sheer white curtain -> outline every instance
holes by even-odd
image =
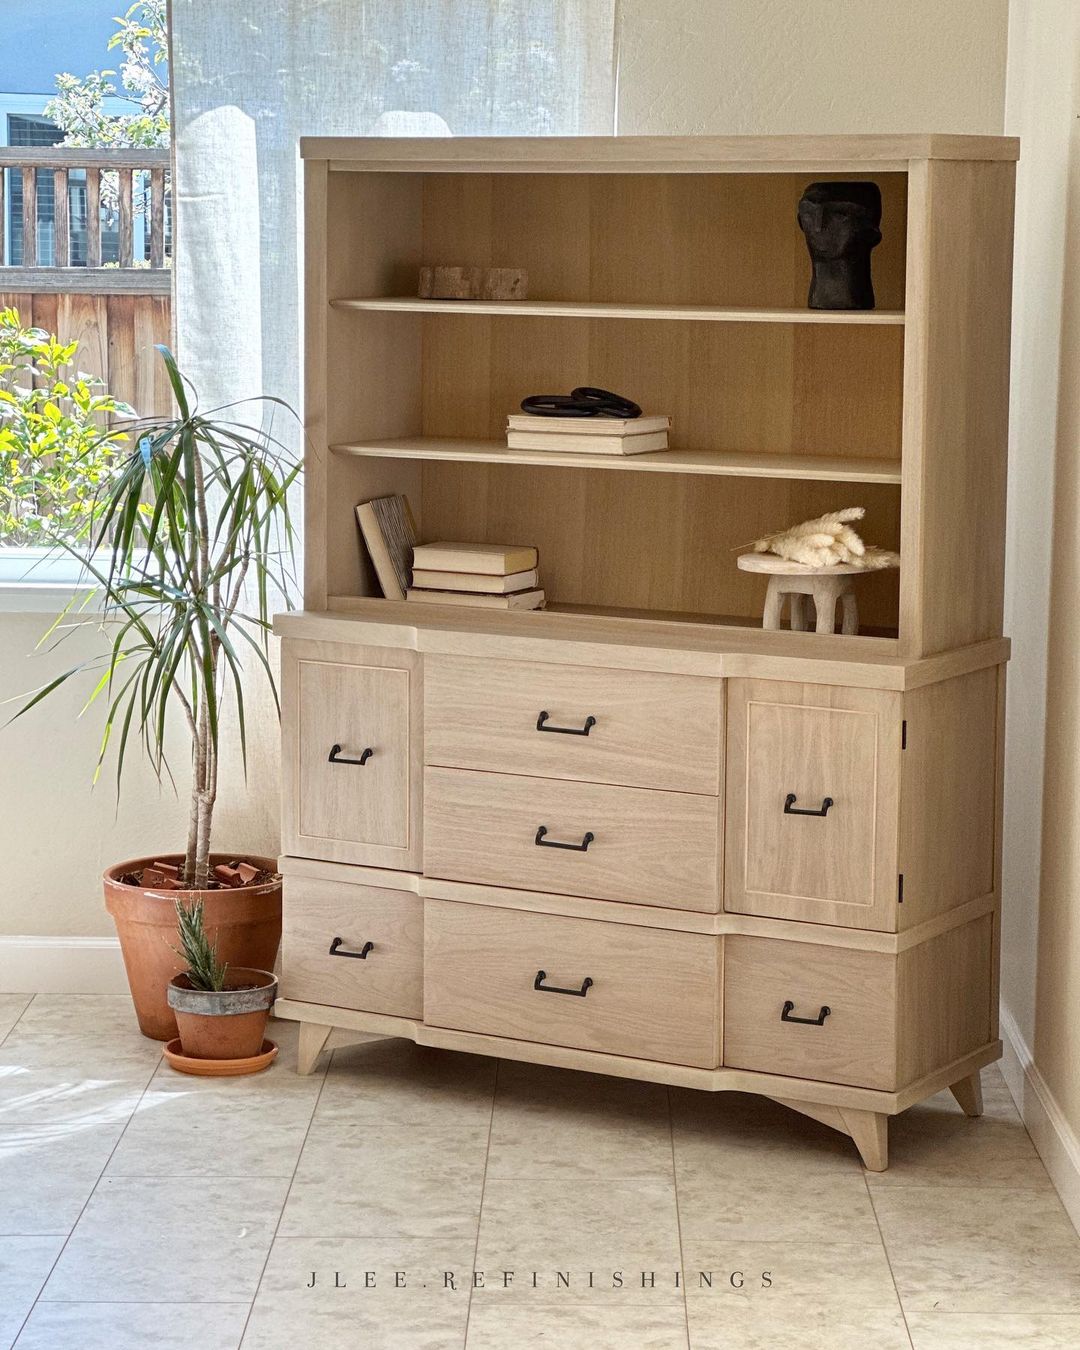
[[[173,66],[177,168],[176,328],[180,361],[208,401],[270,392],[300,406],[299,291],[300,223],[298,137],[337,134],[473,135],[608,134],[614,122],[613,0],[213,0],[172,0]]]

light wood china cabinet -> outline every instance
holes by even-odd
[[[868,1168],[886,1167],[887,1117],[948,1086],[968,1113],[979,1113],[979,1068],[998,1057],[997,988],[1004,679],[1002,588],[1014,140],[914,135],[786,138],[305,140],[306,464],[305,610],[278,618],[283,645],[285,935],[280,1015],[301,1021],[300,1072],[310,1070],[332,1031],[404,1037],[429,1045],[697,1088],[763,1093],[851,1135]],[[355,504],[390,492],[407,495],[423,538],[537,545],[549,609],[527,614],[383,600],[356,528]],[[761,630],[766,578],[737,570],[735,550],[766,531],[845,505],[865,506],[864,537],[902,554],[901,569],[859,578],[859,636]],[[874,251],[875,311],[808,310],[809,263],[795,208],[807,184],[825,178],[872,179],[883,193],[882,244]],[[584,384],[614,389],[673,419],[670,450],[622,458],[506,449],[505,419],[525,395]],[[526,267],[529,300],[457,302],[415,298],[421,264]]]

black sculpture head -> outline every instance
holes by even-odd
[[[881,195],[878,186],[871,182],[824,182],[811,184],[800,199],[797,220],[806,237],[813,268],[808,304],[811,309],[836,310],[874,309],[875,300],[871,277],[870,252],[881,240]]]

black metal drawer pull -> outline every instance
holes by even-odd
[[[373,748],[365,748],[359,759],[354,759],[341,757],[342,746],[336,742],[332,747],[327,761],[334,764],[357,765],[363,766],[374,753]]]
[[[340,937],[334,937],[329,948],[329,955],[357,959],[366,959],[369,953],[374,948],[374,942],[366,941],[360,952],[339,950],[344,940]]]
[[[797,808],[794,804],[798,798],[795,793],[788,793],[785,799],[784,813],[803,816],[825,817],[834,803],[832,797],[825,797],[822,801],[821,807],[817,809],[803,808]]]
[[[566,727],[547,725],[547,720],[550,715],[547,711],[541,711],[538,716],[536,724],[536,731],[571,735],[588,736],[592,727],[596,725],[597,719],[591,715],[587,717],[581,728]]]
[[[537,829],[534,841],[535,845],[566,850],[586,852],[589,846],[594,840],[595,836],[591,831],[585,833],[580,844],[568,843],[547,839],[547,826],[541,825]]]
[[[546,979],[546,972],[542,969],[537,972],[534,982],[534,989],[540,992],[548,992],[585,998],[588,990],[594,983],[591,977],[586,977],[582,983],[579,989],[558,987],[546,985],[542,982]]]
[[[783,1004],[781,1015],[781,1021],[808,1025],[823,1026],[825,1019],[831,1014],[831,1009],[826,1005],[822,1005],[819,1014],[816,1018],[808,1018],[792,1016],[795,1004],[789,1000]]]

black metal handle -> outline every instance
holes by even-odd
[[[835,803],[831,797],[825,797],[822,801],[821,807],[817,809],[799,808],[793,806],[797,799],[796,793],[788,793],[785,799],[784,813],[804,816],[825,817],[830,809]]]
[[[808,1025],[823,1026],[825,1019],[831,1014],[831,1009],[826,1005],[822,1005],[819,1014],[816,1018],[808,1018],[792,1016],[795,1004],[789,1000],[783,1004],[781,1015],[781,1021]]]
[[[339,950],[344,940],[340,937],[334,937],[329,948],[329,955],[357,959],[366,959],[369,953],[374,948],[374,942],[366,941],[360,952]]]
[[[595,837],[591,831],[585,833],[580,844],[568,843],[547,839],[547,826],[541,825],[537,829],[534,841],[536,845],[566,850],[586,852],[590,844],[594,841]]]
[[[587,994],[588,990],[594,983],[591,977],[585,977],[579,989],[550,986],[543,983],[546,978],[546,972],[542,969],[537,971],[534,983],[534,989],[540,992],[548,992],[584,998]]]
[[[547,711],[541,711],[538,716],[536,724],[536,731],[581,736],[588,736],[592,728],[598,720],[592,715],[587,716],[582,727],[578,728],[545,725],[550,715]]]
[[[336,742],[331,749],[328,758],[328,762],[337,764],[358,765],[363,766],[374,753],[373,748],[365,748],[359,759],[343,758],[340,754],[342,746]]]

